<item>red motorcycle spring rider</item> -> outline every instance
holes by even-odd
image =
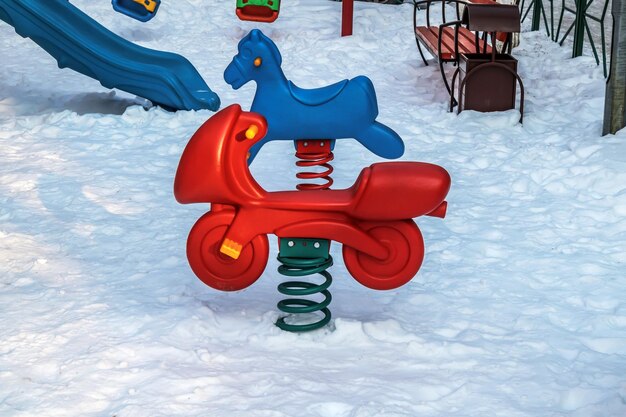
[[[410,281],[419,270],[424,256],[424,243],[419,229],[412,219],[424,215],[444,218],[446,211],[446,198],[451,182],[448,172],[436,165],[418,162],[390,162],[376,163],[362,170],[355,183],[347,189],[267,192],[252,177],[247,162],[249,149],[264,137],[268,128],[265,118],[257,113],[242,111],[239,105],[234,104],[217,113],[203,124],[190,140],[182,155],[175,178],[174,193],[179,203],[211,203],[211,209],[196,222],[189,234],[186,253],[192,270],[206,284],[218,290],[231,291],[244,289],[256,281],[264,271],[269,256],[268,233],[281,238],[327,239],[341,242],[344,262],[349,272],[358,282],[371,289],[384,290],[396,288]]]

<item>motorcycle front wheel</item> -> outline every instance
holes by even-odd
[[[402,220],[404,221],[370,222],[360,223],[361,228],[387,248],[388,254],[385,259],[378,259],[366,254],[346,245],[342,248],[344,262],[350,274],[360,283],[369,288],[379,290],[387,290],[400,287],[412,279],[417,273],[422,263],[424,255],[424,244],[421,232],[415,223],[411,220]]]
[[[190,232],[187,242],[187,257],[192,270],[201,281],[212,288],[223,291],[236,291],[248,287],[260,277],[266,266],[269,254],[269,243],[266,235],[258,235],[248,244],[244,246],[238,259],[234,259],[220,252],[220,248],[225,234],[235,215],[234,210],[225,210],[217,212],[209,212],[204,215],[195,223]]]

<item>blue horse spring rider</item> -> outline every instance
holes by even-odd
[[[364,76],[359,76],[317,89],[301,89],[286,78],[281,68],[282,57],[274,42],[258,29],[254,29],[238,43],[238,52],[224,72],[224,80],[234,88],[238,89],[250,81],[255,81],[258,87],[250,110],[264,116],[268,123],[268,134],[250,150],[249,163],[253,160],[262,145],[270,140],[333,139],[354,138],[373,153],[381,157],[392,159],[402,156],[405,146],[399,135],[390,128],[376,121],[378,110],[376,94],[371,80]]]

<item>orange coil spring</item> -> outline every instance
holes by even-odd
[[[328,163],[334,159],[334,155],[330,149],[330,140],[296,140],[297,150],[295,156],[299,159],[296,163],[296,166],[305,168],[318,167],[322,167],[325,169],[321,172],[309,171],[305,171],[297,173],[296,178],[310,181],[319,180],[324,180],[322,184],[316,183],[301,183],[297,184],[296,188],[301,191],[310,190],[322,190],[329,189],[333,182],[330,176],[333,171],[333,167]]]

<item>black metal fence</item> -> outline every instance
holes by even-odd
[[[582,56],[586,43],[599,66],[601,61],[605,77],[607,76],[607,52],[610,48],[611,25],[607,25],[607,11],[611,0],[522,0],[520,6],[522,13],[522,22],[530,16],[532,21],[530,30],[539,30],[542,23],[549,37],[563,46],[567,39],[572,35],[572,57]]]

